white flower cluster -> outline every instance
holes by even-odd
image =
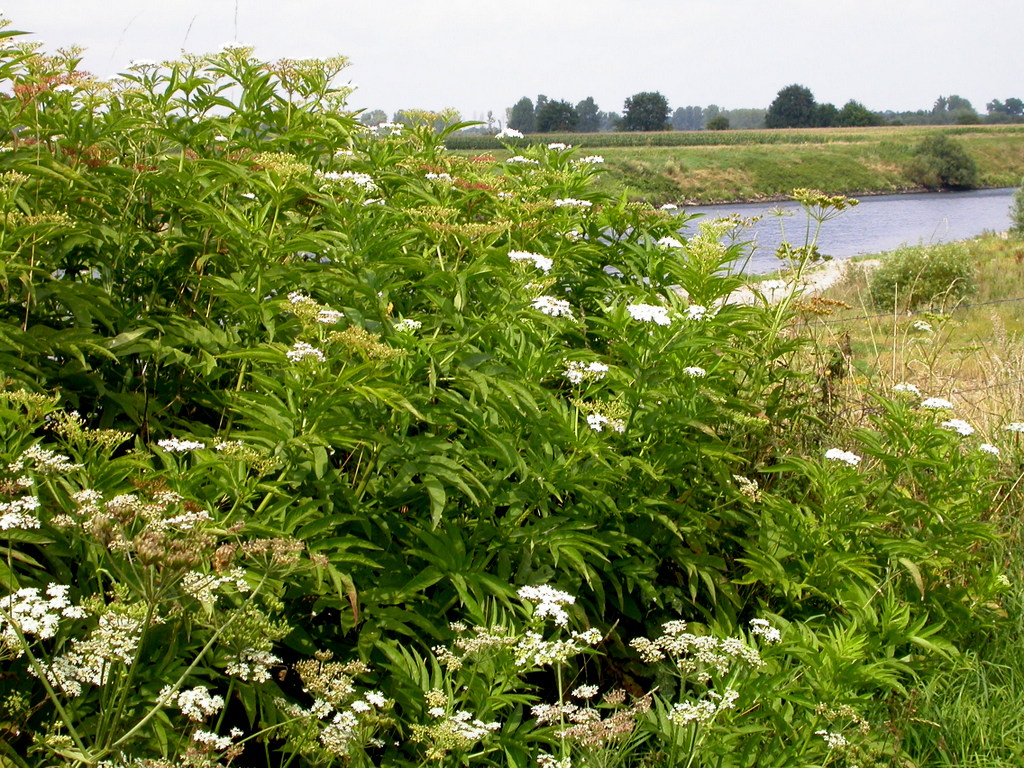
[[[894,392],[912,394],[919,397],[921,393],[919,389],[916,385],[904,382],[896,384],[892,388]]]
[[[447,181],[449,182],[453,181],[453,177],[450,174],[442,172],[430,172],[425,174],[425,178],[429,180]]]
[[[316,321],[321,324],[330,325],[338,324],[344,317],[343,313],[337,310],[329,308],[324,308],[319,310],[316,317]]]
[[[991,444],[987,443],[983,443],[979,446],[979,450],[983,452],[998,456],[1000,454],[1000,450],[995,446]]]
[[[333,172],[335,171],[323,172],[318,171],[316,174],[318,178],[331,182],[351,184],[367,192],[376,191],[378,187],[374,179],[369,174],[353,171]]]
[[[662,326],[667,326],[671,323],[668,313],[668,309],[663,306],[640,303],[627,305],[627,310],[633,320],[644,322],[653,322]]]
[[[913,323],[912,328],[924,332],[933,332],[933,327],[927,322],[922,320],[918,320]]]
[[[920,404],[921,408],[934,409],[952,409],[953,405],[951,401],[943,398],[934,397],[930,397],[923,400]]]
[[[345,757],[360,734],[360,714],[370,711],[375,707],[380,709],[389,705],[390,701],[377,692],[369,692],[361,699],[354,700],[346,710],[335,710],[335,705],[317,698],[308,710],[299,705],[278,697],[274,701],[283,712],[293,718],[310,720],[316,722],[324,721],[319,734],[319,741],[326,750],[336,756]]]
[[[688,366],[683,369],[682,374],[691,378],[702,378],[706,376],[706,370],[697,366]]]
[[[575,689],[570,693],[571,697],[587,700],[594,698],[598,694],[599,690],[598,686],[594,685],[581,685]]]
[[[521,600],[528,600],[537,604],[534,613],[535,617],[540,618],[551,617],[558,626],[567,626],[569,615],[561,606],[566,605],[571,605],[575,603],[575,596],[547,585],[538,585],[536,586],[522,586],[517,593]]]
[[[765,642],[769,644],[776,644],[781,642],[781,634],[779,630],[771,625],[767,620],[756,618],[750,620],[751,634],[758,636]]]
[[[829,732],[825,730],[817,730],[814,734],[821,736],[830,750],[833,749],[840,749],[847,746],[849,742],[843,735],[839,733]]]
[[[62,619],[78,619],[88,616],[83,608],[73,605],[67,596],[70,586],[51,583],[46,589],[44,598],[38,588],[24,588],[0,599],[0,608],[5,616],[0,617],[0,641],[14,652],[15,656],[22,656],[23,649],[19,635],[48,639],[55,635]]]
[[[35,471],[40,474],[49,475],[61,474],[80,469],[84,465],[71,462],[69,457],[35,445],[24,451],[19,460],[8,465],[10,471],[15,472],[26,466],[30,466]]]
[[[300,362],[309,359],[322,362],[326,359],[324,353],[319,349],[303,341],[297,341],[293,346],[286,354],[287,359],[292,362]]]
[[[578,159],[576,162],[583,165],[596,165],[603,164],[605,161],[602,156],[595,155],[591,155]]]
[[[97,628],[86,637],[72,640],[67,650],[50,664],[40,664],[47,680],[70,696],[76,697],[82,694],[83,684],[102,686],[107,683],[116,664],[132,666],[143,629],[143,620],[127,614],[109,611],[100,617]],[[34,668],[29,669],[35,674]]]
[[[719,694],[713,690],[708,692],[708,698],[694,702],[683,702],[674,704],[672,710],[667,717],[675,724],[681,726],[691,723],[707,723],[714,719],[715,715],[721,711],[734,708],[739,695],[735,689],[727,688],[724,694]]]
[[[660,206],[659,210],[666,211],[673,211],[678,210],[678,205],[671,203],[666,203]]]
[[[34,496],[29,495],[6,502],[0,502],[0,530],[39,528],[41,523],[34,511],[40,507],[40,501]]]
[[[589,208],[594,204],[590,201],[571,198],[562,198],[554,200],[554,207],[561,207]]]
[[[669,657],[683,673],[695,673],[697,680],[703,684],[711,680],[711,669],[720,674],[727,674],[734,661],[738,659],[752,667],[760,667],[764,664],[758,650],[737,637],[718,638],[712,635],[696,635],[687,631],[687,622],[677,620],[665,623],[662,628],[663,635],[653,640],[646,638],[635,638],[629,643],[640,655],[642,660],[648,663],[655,663]]]
[[[970,436],[975,432],[974,428],[967,422],[961,419],[951,419],[940,423],[941,428],[942,427],[956,432],[962,436]]]
[[[185,453],[206,448],[204,443],[192,440],[181,440],[177,438],[160,439],[157,442],[158,447],[169,453]]]
[[[592,647],[603,639],[601,633],[594,628],[583,632],[572,632],[569,640],[559,640],[547,641],[537,632],[527,632],[514,647],[514,662],[517,667],[540,666],[564,663],[570,658],[582,652],[585,648]]]
[[[382,122],[369,128],[370,131],[375,134],[381,134],[400,135],[405,127],[404,123],[396,122]]]
[[[565,143],[557,142],[547,144],[547,150],[560,151],[570,149],[572,145],[566,145]]]
[[[563,373],[564,377],[574,384],[579,384],[585,381],[595,381],[603,379],[605,375],[609,370],[609,366],[603,363],[595,361],[588,362],[578,361],[565,361],[566,367]]]
[[[234,660],[229,662],[225,668],[225,674],[239,679],[246,682],[266,682],[271,679],[270,668],[283,662],[280,658],[270,652],[251,648],[242,650]]]
[[[539,254],[523,251],[511,251],[508,255],[509,259],[514,262],[527,261],[532,262],[536,268],[541,270],[545,273],[549,272],[553,265],[553,259]]]
[[[396,332],[411,332],[420,329],[422,326],[422,322],[414,319],[405,318],[395,323],[393,327]]]
[[[232,728],[229,736],[221,736],[213,732],[201,730],[197,730],[193,735],[193,740],[198,743],[209,749],[219,751],[224,751],[231,747],[234,738],[240,737],[243,733],[239,728]]]
[[[206,688],[198,686],[192,689],[180,691],[176,698],[177,706],[184,715],[194,722],[201,722],[220,711],[225,705],[224,699],[219,695],[211,695]],[[162,691],[161,699],[167,698]]]
[[[511,164],[534,165],[539,165],[539,161],[520,155],[516,155],[507,159],[505,163]]]
[[[221,577],[196,571],[190,571],[184,574],[181,581],[181,587],[184,592],[204,604],[212,604],[217,600],[216,590],[226,584],[233,584],[239,593],[247,593],[250,588],[245,578],[246,572],[243,567],[236,567]]]
[[[589,427],[593,430],[599,432],[603,431],[604,427],[607,426],[617,433],[624,433],[626,428],[625,421],[621,419],[607,416],[600,413],[594,412],[589,414],[586,419]]]
[[[495,139],[519,139],[524,138],[524,134],[516,129],[507,127],[495,134]]]
[[[825,459],[833,461],[837,461],[845,463],[851,466],[857,466],[862,459],[859,455],[837,448],[833,448],[826,451],[825,455]]]
[[[1005,425],[1004,429],[1007,431],[1019,433],[1024,433],[1024,422],[1014,422],[1009,424]]]
[[[533,308],[538,310],[547,315],[554,317],[573,317],[572,309],[568,301],[545,295],[535,298],[532,302]]]
[[[670,236],[666,236],[659,239],[656,244],[661,248],[670,249],[682,249],[684,246],[682,242],[677,239]]]
[[[537,763],[540,768],[573,768],[571,757],[567,756],[560,759],[546,753],[540,753],[537,757]]]
[[[458,711],[446,717],[444,709],[439,707],[429,709],[428,714],[437,719],[444,718],[443,730],[456,738],[459,742],[472,744],[479,741],[492,732],[500,730],[501,722],[494,722],[486,723],[478,719],[473,718],[472,714],[463,710]]]
[[[709,312],[708,308],[704,306],[695,304],[689,306],[685,312],[687,319],[698,321],[703,319]]]

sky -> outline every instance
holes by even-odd
[[[263,59],[345,56],[352,62],[338,80],[358,86],[348,103],[355,109],[458,109],[465,119],[505,118],[505,110],[524,96],[545,96],[574,103],[593,96],[601,110],[622,112],[624,99],[641,91],[659,91],[672,107],[716,104],[724,109],[767,107],[781,88],[796,82],[811,89],[817,101],[841,106],[852,98],[877,111],[930,109],[938,96],[956,94],[969,99],[981,114],[991,99],[1024,98],[1024,54],[1019,39],[1024,26],[1024,2],[1014,0],[724,0],[363,0],[7,0],[1,7],[13,28],[33,33],[49,49],[76,44],[87,48],[82,67],[101,77],[114,76],[133,59],[170,59],[184,52],[214,52],[227,42],[249,43]]]

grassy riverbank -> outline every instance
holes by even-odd
[[[911,168],[915,147],[928,133],[943,132],[952,135],[978,164],[980,187],[1016,187],[1024,173],[1024,126],[912,127],[797,129],[774,131],[737,131],[652,134],[554,135],[543,138],[598,150],[606,162],[596,187],[607,193],[658,203],[673,202],[703,203],[784,198],[795,187],[816,188],[826,192],[858,195],[920,190]],[[647,138],[647,145],[625,146],[619,142]],[[491,153],[502,160],[510,154],[503,150]]]

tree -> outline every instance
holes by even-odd
[[[680,131],[694,131],[701,130],[704,125],[704,119],[702,107],[697,106],[678,107],[673,113],[671,118],[671,122],[674,129]]]
[[[948,97],[939,96],[936,100],[931,113],[933,124],[945,124],[978,122],[977,113],[968,99],[955,94]]]
[[[978,167],[974,160],[960,144],[943,133],[935,133],[924,138],[919,144],[915,151],[911,170],[916,181],[923,186],[933,189],[970,189],[977,185]]]
[[[609,133],[616,130],[621,120],[621,116],[617,113],[600,111],[598,115],[600,127],[598,132],[605,133]]]
[[[359,115],[359,121],[363,124],[369,126],[375,126],[388,121],[388,115],[382,110],[377,109],[373,110],[365,111]]]
[[[578,116],[576,110],[571,104],[565,101],[547,101],[536,111],[536,132],[541,133],[547,133],[557,131],[573,131],[577,130]]]
[[[507,124],[509,128],[515,129],[525,134],[535,132],[535,111],[533,103],[528,97],[523,97],[511,108],[507,112]]]
[[[620,129],[624,131],[657,131],[671,129],[668,119],[670,111],[667,99],[658,92],[641,92],[627,98],[624,104],[624,114],[620,124]]]
[[[813,127],[831,127],[837,125],[839,111],[832,103],[825,103],[823,104],[816,104],[814,108]]]
[[[599,110],[593,97],[588,97],[578,103],[575,108],[577,115],[577,125],[576,130],[580,132],[587,133],[597,132],[600,128]]]
[[[815,110],[815,102],[812,92],[807,88],[797,84],[792,84],[779,91],[776,98],[771,104],[766,115],[765,121],[767,128],[810,127],[814,124]]]
[[[839,112],[835,124],[839,126],[848,127],[860,127],[880,125],[882,121],[875,113],[869,110],[862,104],[854,100],[849,100]]]
[[[1024,179],[1022,179],[1021,185],[1017,190],[1014,196],[1010,214],[1011,222],[1010,233],[1016,237],[1024,237]]]
[[[707,123],[706,128],[713,131],[728,130],[730,127],[730,119],[723,115],[718,115]]]

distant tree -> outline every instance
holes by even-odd
[[[1024,116],[1024,101],[1018,98],[1012,97],[1005,100],[1005,108],[1008,114],[1012,117],[1020,117]]]
[[[621,119],[619,113],[602,111],[598,113],[599,123],[599,132],[605,133],[609,133],[616,130]]]
[[[701,130],[704,126],[704,122],[703,109],[698,106],[687,106],[678,108],[673,112],[670,121],[674,129],[678,131],[694,131]]]
[[[831,127],[837,125],[839,111],[832,103],[815,104],[812,126],[816,127]]]
[[[507,110],[507,118],[506,123],[509,127],[517,130],[525,134],[535,132],[535,111],[533,103],[528,97],[523,97],[514,106]]]
[[[925,137],[915,149],[911,170],[916,181],[923,186],[933,189],[970,189],[977,185],[978,169],[977,164],[960,143],[943,133],[934,133]]]
[[[547,101],[536,111],[536,132],[541,133],[546,133],[558,131],[577,131],[578,116],[575,107],[566,101]]]
[[[849,100],[839,112],[837,118],[836,125],[844,127],[861,127],[881,125],[882,121],[878,115],[868,109],[862,104],[854,100]]]
[[[377,109],[365,111],[359,115],[359,121],[363,124],[369,126],[375,126],[388,121],[388,116],[383,110]]]
[[[641,92],[627,98],[624,104],[624,112],[620,125],[620,130],[627,131],[658,131],[672,128],[668,121],[670,110],[667,99],[658,92]]]
[[[802,127],[810,127],[814,124],[815,110],[815,102],[812,92],[807,88],[796,83],[780,90],[768,109],[765,120],[766,127],[771,128]]]
[[[578,103],[575,108],[577,116],[577,124],[576,131],[584,133],[590,133],[597,132],[600,128],[599,108],[592,97],[588,97]]]
[[[968,99],[955,94],[948,97],[939,96],[936,100],[931,113],[931,123],[936,124],[969,123],[978,121],[977,113]]]
[[[729,121],[731,129],[763,129],[765,126],[765,109],[742,108],[744,109],[734,109],[728,110],[722,113]]]
[[[714,131],[726,130],[730,128],[730,119],[723,115],[719,115],[706,123],[706,129]]]

